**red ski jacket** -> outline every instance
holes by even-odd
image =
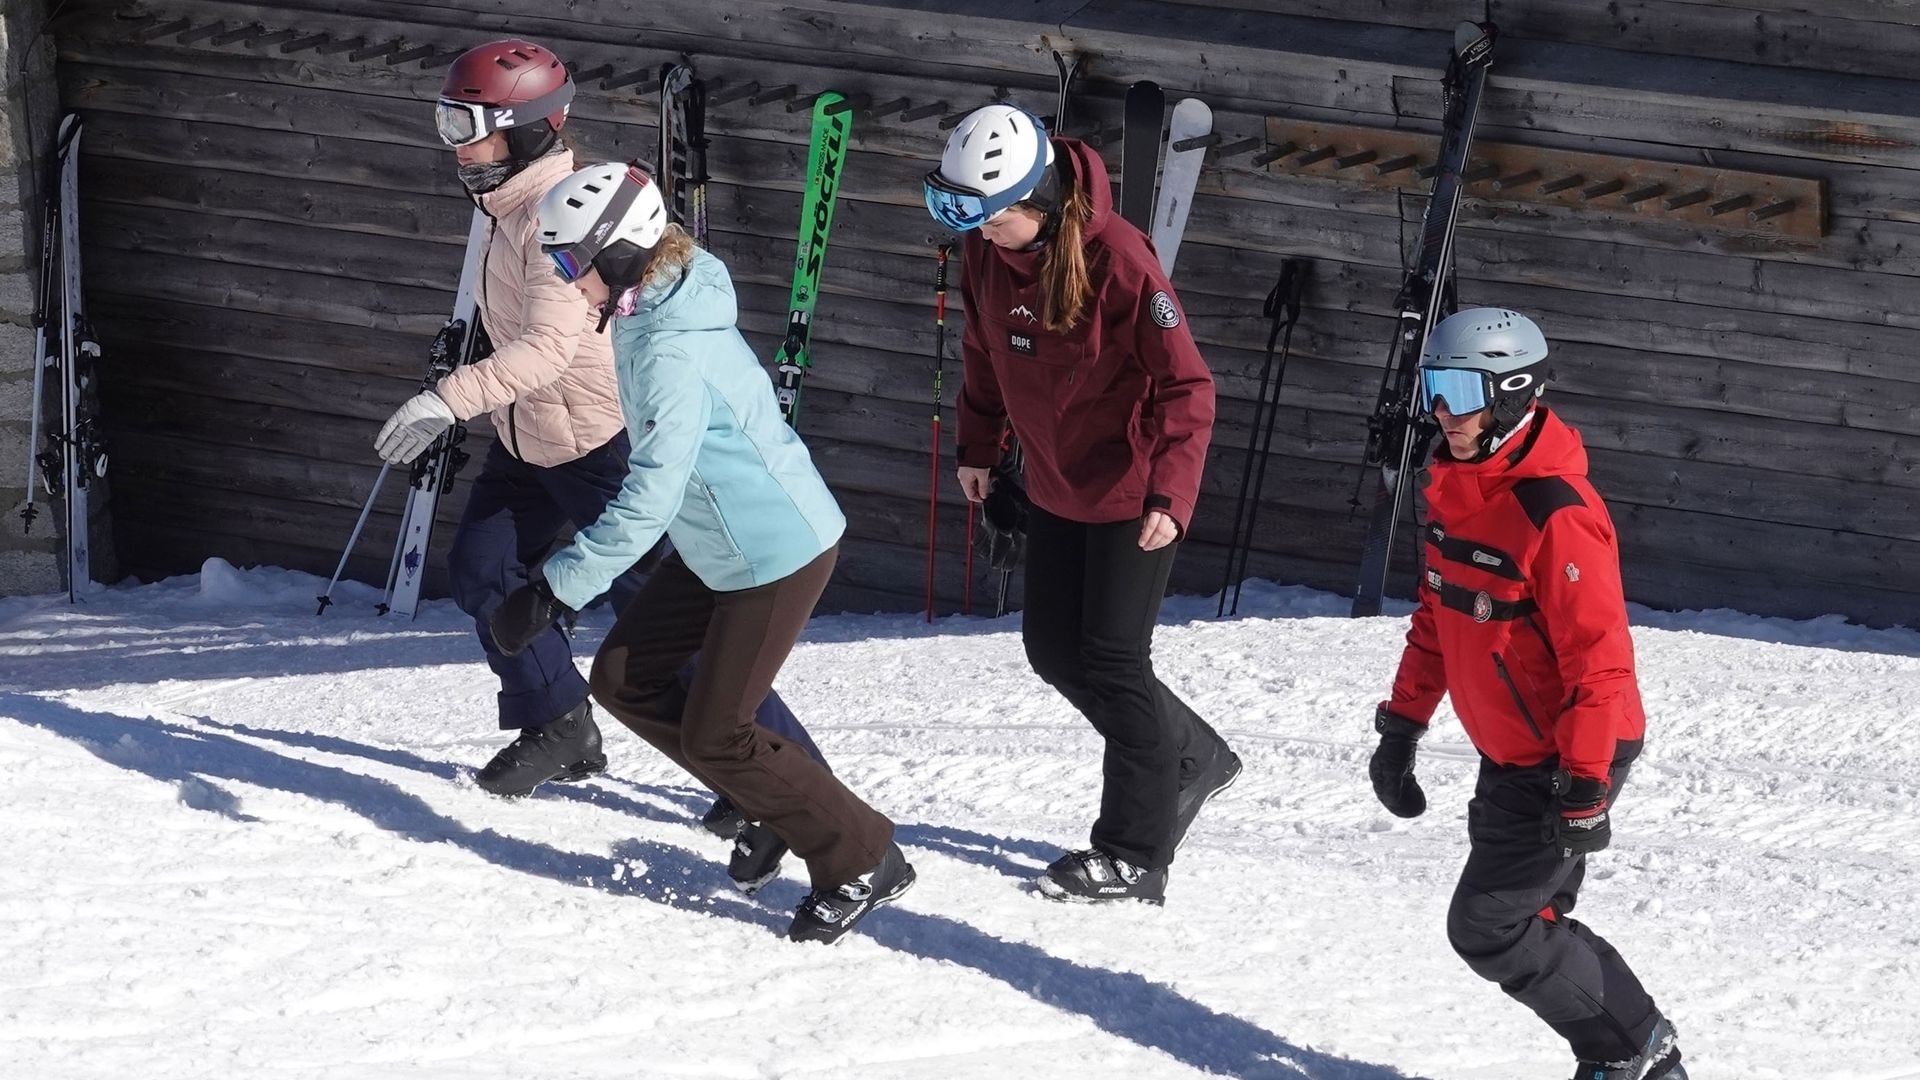
[[[1168,513],[1185,534],[1193,512],[1215,413],[1213,378],[1185,323],[1182,310],[1146,236],[1114,213],[1108,176],[1100,157],[1077,139],[1053,138],[1056,156],[1092,195],[1093,215],[1085,230],[1085,250],[1094,292],[1077,325],[1063,332],[1048,331],[1039,324],[1039,251],[1011,251],[992,245],[973,230],[965,235],[961,291],[966,314],[963,344],[964,383],[958,401],[957,455],[960,466],[991,467],[999,460],[1004,428],[1009,418],[1024,450],[1027,494],[1041,509],[1070,520],[1096,525],[1135,518],[1154,508]]]
[[[1447,693],[1476,749],[1501,765],[1534,765],[1557,755],[1562,769],[1604,781],[1616,756],[1631,756],[1644,734],[1645,720],[1636,680],[1614,529],[1605,505],[1586,478],[1587,460],[1579,435],[1545,408],[1537,406],[1526,428],[1487,461],[1469,464],[1436,457],[1424,486],[1429,505],[1420,600],[1387,708],[1424,725]]]

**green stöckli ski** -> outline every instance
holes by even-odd
[[[797,424],[800,386],[810,363],[810,330],[851,127],[852,111],[828,112],[834,104],[844,99],[839,93],[826,92],[814,101],[812,134],[807,173],[808,180],[800,218],[787,333],[775,357],[777,394],[785,420],[790,424]]]

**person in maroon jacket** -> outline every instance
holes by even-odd
[[[1616,949],[1570,915],[1584,876],[1586,856],[1610,844],[1610,809],[1642,744],[1646,721],[1638,692],[1615,534],[1606,506],[1586,478],[1587,460],[1579,435],[1537,400],[1545,388],[1547,342],[1534,322],[1503,308],[1460,310],[1432,330],[1420,361],[1421,403],[1445,436],[1423,483],[1428,506],[1420,597],[1390,699],[1375,711],[1379,743],[1368,768],[1377,797],[1395,816],[1417,817],[1427,805],[1414,773],[1415,749],[1442,697],[1448,695],[1481,759],[1476,793],[1468,808],[1469,856],[1448,911],[1449,942],[1473,970],[1531,1009],[1568,1042],[1580,1062],[1574,1080],[1686,1080],[1674,1032]]]
[[[974,111],[954,129],[938,168],[926,176],[926,205],[940,223],[964,233],[964,384],[958,400],[958,474],[964,493],[977,504],[987,498],[1009,419],[1023,446],[1028,497],[1023,638],[1033,670],[1084,714],[1106,741],[1101,808],[1087,849],[1069,853],[1048,867],[1037,886],[1054,899],[1163,901],[1168,867],[1201,805],[1236,779],[1242,764],[1220,736],[1156,678],[1150,661],[1151,636],[1179,541],[1191,519],[1214,417],[1214,383],[1147,237],[1115,214],[1102,159],[1077,139],[1050,138],[1038,119],[1013,105],[995,104]]]

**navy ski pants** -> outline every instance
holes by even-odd
[[[557,542],[596,520],[619,490],[627,471],[629,442],[624,430],[608,443],[573,461],[542,468],[515,458],[499,441],[491,447],[473,487],[449,555],[449,575],[455,603],[475,619],[477,636],[492,670],[501,680],[498,702],[500,728],[515,729],[543,725],[573,710],[589,698],[589,685],[574,665],[569,636],[556,626],[515,656],[503,656],[495,647],[486,623],[508,593],[528,581],[531,568],[540,565]],[[754,720],[819,760],[824,759],[807,732],[775,692],[770,692],[758,707]],[[657,560],[658,549],[611,585],[607,596],[617,612],[624,610]],[[694,659],[680,675],[689,685],[698,660]]]

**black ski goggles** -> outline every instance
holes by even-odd
[[[443,142],[455,148],[478,142],[494,132],[544,119],[555,113],[567,113],[576,88],[570,80],[554,90],[529,102],[492,106],[443,98],[437,101],[435,113],[436,129]]]

